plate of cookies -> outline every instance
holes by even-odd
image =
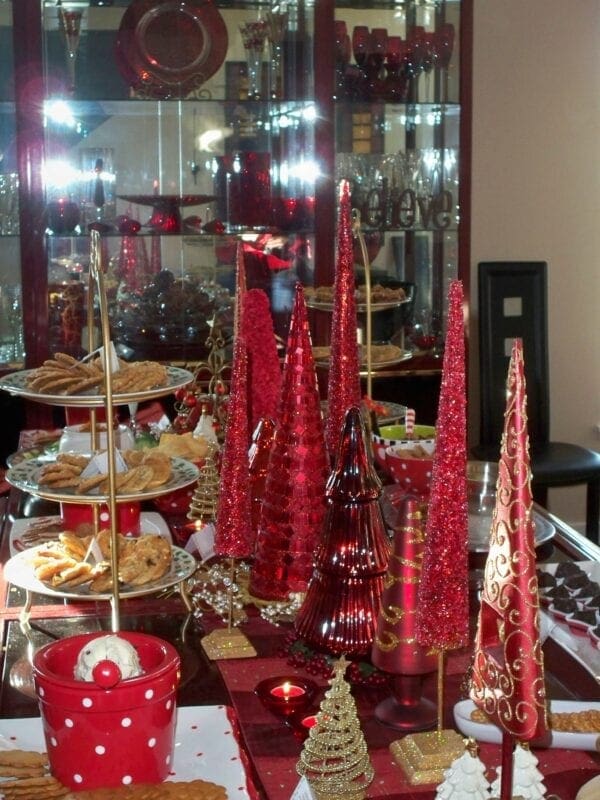
[[[551,700],[549,706],[548,720],[551,733],[550,743],[546,747],[596,751],[600,737],[600,702],[584,701],[557,701]],[[454,717],[457,727],[464,735],[474,737],[478,742],[502,743],[502,733],[498,727],[491,722],[485,713],[470,700],[463,700],[454,705]]]
[[[12,485],[26,492],[51,500],[75,503],[89,503],[91,499],[100,502],[107,502],[109,497],[109,477],[106,467],[100,459],[104,454],[58,453],[54,461],[49,462],[34,458],[17,464],[7,471],[6,480]],[[154,448],[143,450],[116,451],[121,468],[115,475],[116,494],[120,501],[132,501],[152,498],[181,489],[197,481],[200,472],[196,465],[182,458],[172,458]]]
[[[110,531],[102,530],[95,536],[81,536],[69,531],[60,532],[57,539],[25,550],[10,558],[4,569],[5,580],[26,590],[48,596],[85,600],[109,599],[112,595],[113,585],[111,566]],[[172,546],[168,540],[158,534],[142,534],[136,537],[126,537],[118,534],[118,559],[119,593],[123,598],[140,596],[160,591],[181,582],[193,574],[197,566],[195,558],[185,550]]]
[[[412,351],[403,349],[390,343],[385,344],[373,344],[371,347],[371,368],[374,370],[381,369],[398,364],[411,359],[413,355]],[[329,367],[331,356],[331,348],[328,346],[314,346],[312,350],[315,363],[319,366]],[[367,357],[366,346],[360,344],[359,348],[360,366],[361,370],[366,369],[367,365],[366,361]]]
[[[54,405],[82,406],[87,407],[104,405],[105,397],[103,392],[104,374],[96,361],[91,362],[79,361],[65,354],[58,354],[47,361],[40,367],[8,374],[0,378],[0,388],[12,394]],[[167,366],[151,361],[123,363],[118,371],[112,373],[112,392],[115,403],[122,404],[168,395],[193,381],[193,375],[187,370],[177,367]]]

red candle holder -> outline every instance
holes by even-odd
[[[299,714],[309,707],[317,690],[317,685],[312,681],[293,675],[291,676],[279,676],[263,680],[255,687],[255,692],[265,707],[275,715],[286,717]]]
[[[291,729],[296,739],[303,741],[307,738],[312,727],[316,726],[318,710],[320,709],[314,708],[304,709],[286,718],[286,722]]]

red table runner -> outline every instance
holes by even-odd
[[[287,665],[286,658],[280,655],[285,631],[259,619],[253,619],[243,628],[259,653],[257,658],[220,661],[218,666],[232,699],[252,765],[268,800],[288,800],[299,780],[296,766],[302,747],[292,728],[265,708],[253,690],[261,680],[279,675],[309,677],[326,688],[327,682]],[[400,800],[435,800],[435,786],[410,786],[402,770],[394,761],[389,751],[389,744],[400,737],[398,732],[381,725],[373,716],[373,710],[379,701],[388,696],[387,690],[356,687],[353,691],[375,774],[367,795],[372,800],[380,798]],[[556,794],[563,800],[573,800],[579,788],[600,771],[600,755],[581,751],[534,749],[549,794]],[[468,654],[456,653],[448,657],[445,689],[447,700],[446,726],[453,727],[451,718],[453,705],[460,697],[461,687],[468,664]],[[488,768],[488,780],[495,778],[495,768],[501,764],[500,745],[481,744],[479,755]],[[435,699],[434,675],[426,681],[425,692],[431,699]],[[317,706],[322,697],[322,693],[317,699]]]

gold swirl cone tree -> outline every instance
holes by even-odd
[[[543,655],[539,630],[539,604],[535,548],[526,406],[526,394],[522,340],[516,339],[513,344],[507,379],[507,398],[494,510],[479,613],[472,678],[471,699],[503,730],[502,781],[501,800],[511,797],[513,747],[516,740],[526,742],[544,737],[547,731],[547,718]]]

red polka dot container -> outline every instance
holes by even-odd
[[[34,656],[34,675],[51,772],[62,783],[72,789],[86,790],[98,787],[112,787],[140,783],[158,783],[166,778],[172,766],[176,718],[176,692],[180,675],[180,660],[177,651],[168,643],[154,636],[132,632],[119,632],[137,651],[144,673],[138,677],[119,681],[110,688],[104,688],[102,678],[91,682],[76,680],[73,676],[79,652],[91,640],[107,632],[97,632],[67,638],[44,646]]]

